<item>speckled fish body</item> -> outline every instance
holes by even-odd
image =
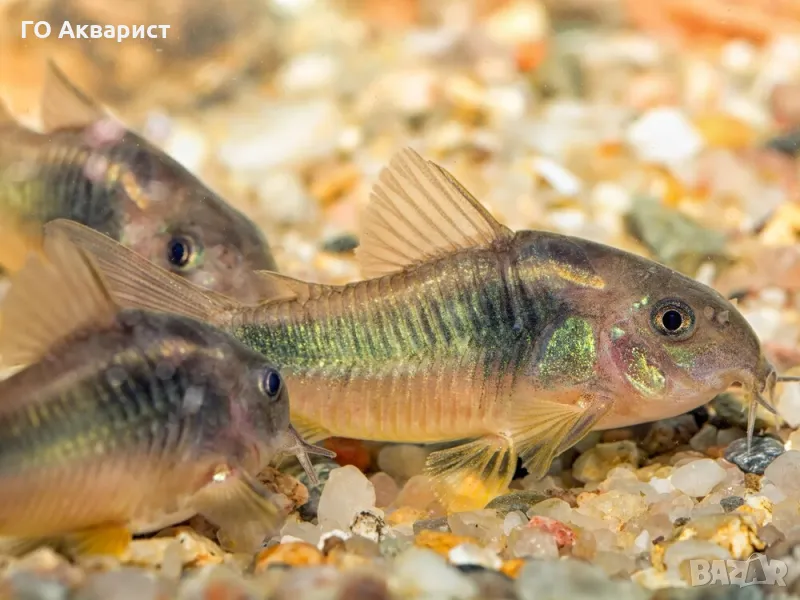
[[[42,119],[45,131],[39,132],[24,127],[0,109],[0,216],[22,228],[36,231],[42,224],[58,218],[75,220],[97,230],[126,245],[155,263],[184,277],[196,284],[250,302],[259,297],[258,281],[253,275],[254,270],[276,270],[276,265],[264,236],[251,221],[204,185],[176,161],[138,135],[128,130],[98,106],[83,96],[51,64],[47,76],[43,96]],[[1,257],[11,271],[16,267],[7,257]]]
[[[258,353],[210,325],[183,316],[116,308],[101,283],[100,275],[74,246],[64,239],[47,240],[48,261],[37,257],[19,272],[2,307],[3,325],[0,329],[0,351],[5,358],[25,367],[0,384],[0,537],[0,552],[47,540],[67,541],[76,551],[121,551],[132,534],[172,524],[199,512],[220,526],[236,529],[235,517],[270,528],[277,524],[282,509],[254,478],[280,450],[294,451],[300,441],[290,426],[288,396],[278,370]]]
[[[262,304],[249,307],[213,294],[203,294],[125,252],[111,241],[64,223],[57,225],[96,257],[113,291],[125,304],[181,313],[212,322],[276,361],[293,390],[292,421],[315,440],[331,435],[396,442],[444,442],[473,438],[471,442],[430,454],[428,468],[450,508],[472,508],[504,490],[520,457],[532,475],[544,476],[555,455],[579,441],[588,431],[662,419],[695,408],[736,382],[757,394],[775,385],[775,374],[750,326],[733,305],[713,290],[651,260],[586,240],[538,231],[512,232],[494,219],[449,173],[406,149],[397,156],[381,176],[366,214],[359,257],[366,280],[343,286],[314,285],[275,274],[262,274],[272,292]]]

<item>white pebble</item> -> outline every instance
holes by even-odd
[[[627,139],[638,155],[641,160],[645,161],[670,165],[691,159],[703,148],[704,142],[692,124],[681,111],[671,108],[656,108],[647,112],[629,127],[627,134]]]
[[[776,400],[776,406],[780,415],[791,427],[796,428],[800,426],[800,385],[794,384],[789,384],[784,386],[781,394]]]
[[[297,176],[287,171],[275,171],[265,175],[257,189],[258,196],[265,210],[273,221],[283,224],[292,224],[307,220],[312,216],[316,209],[316,205],[299,180]]]
[[[727,43],[723,47],[721,52],[720,61],[723,67],[728,70],[735,73],[747,73],[753,66],[757,57],[756,50],[752,44],[745,40],[741,39],[737,39]]]
[[[670,493],[676,489],[672,483],[669,478],[660,478],[654,477],[649,480],[649,484],[657,493],[662,494],[666,494]]]
[[[314,52],[294,57],[282,68],[276,79],[279,87],[287,94],[309,92],[328,86],[337,78],[340,67],[334,55]]]
[[[731,558],[730,553],[722,547],[714,543],[706,541],[690,540],[676,542],[668,547],[664,555],[664,561],[668,569],[673,572],[678,572],[682,563],[687,560],[699,558],[712,559],[727,559]]]
[[[452,548],[448,554],[448,558],[451,564],[456,565],[479,565],[489,569],[499,569],[502,564],[501,560],[496,552],[489,548],[483,548],[474,544],[466,543]]]
[[[564,196],[574,196],[580,193],[582,189],[582,184],[581,180],[567,169],[553,160],[543,156],[539,156],[532,159],[532,169],[560,194]]]
[[[633,546],[640,552],[645,552],[651,550],[651,538],[650,533],[646,530],[644,530],[635,538]]]
[[[323,490],[320,500],[318,510],[319,522],[324,530],[339,529],[348,530],[357,514],[374,508],[376,499],[374,486],[361,471],[352,465],[348,465],[331,471],[328,481]]]
[[[694,497],[705,496],[717,485],[726,479],[726,471],[711,459],[700,459],[689,463],[673,471],[670,477],[670,481],[675,488],[688,495]]]
[[[507,514],[503,523],[503,533],[507,536],[515,529],[524,525],[529,521],[525,514],[519,511],[512,511]]]
[[[791,498],[800,496],[800,451],[794,450],[789,450],[777,457],[766,469],[764,473],[765,478],[773,483],[783,492]]]
[[[448,598],[469,598],[476,597],[478,593],[477,585],[454,568],[446,563],[445,559],[432,551],[425,549],[413,548],[404,552],[395,560],[394,571],[390,580],[390,587],[392,592],[399,597],[407,597],[431,599]]]
[[[553,535],[539,529],[533,528],[527,528],[519,531],[517,536],[511,544],[510,550],[514,556],[519,558],[528,557],[539,559],[554,559],[559,557],[557,544]]]

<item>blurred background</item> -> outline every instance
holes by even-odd
[[[318,281],[345,282],[359,277],[352,251],[357,244],[358,220],[375,178],[394,151],[407,144],[448,168],[501,220],[513,228],[540,228],[590,238],[647,255],[711,284],[738,301],[780,368],[800,364],[797,290],[800,285],[798,149],[800,142],[800,2],[793,0],[415,0],[0,0],[0,91],[21,118],[36,118],[45,59],[52,58],[78,86],[102,102],[134,129],[162,147],[259,224],[271,239],[282,272]],[[74,24],[170,24],[166,39],[93,40],[59,39],[56,33],[64,20]],[[49,38],[20,37],[22,20],[51,22],[54,32]],[[788,408],[791,425],[800,425],[800,397]]]

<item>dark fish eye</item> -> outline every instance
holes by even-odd
[[[281,376],[273,369],[267,369],[264,373],[261,380],[261,388],[264,394],[271,398],[273,398],[277,396],[281,390],[282,384]]]
[[[688,338],[693,334],[695,327],[695,317],[691,308],[681,301],[669,299],[662,301],[655,306],[651,318],[651,324],[656,332],[673,339],[680,340]]]
[[[183,268],[191,263],[195,253],[195,245],[189,237],[183,236],[174,236],[167,242],[167,259],[172,266]]]

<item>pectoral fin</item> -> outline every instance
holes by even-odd
[[[302,416],[293,413],[291,416],[291,423],[298,436],[310,444],[314,444],[333,436],[330,432],[321,425]]]
[[[526,402],[517,402],[511,418],[513,425],[510,433],[516,444],[524,465],[530,474],[536,478],[544,477],[549,469],[554,458],[559,454],[575,444],[588,434],[603,416],[610,410],[612,403],[610,399],[599,396],[583,396],[577,405],[535,400]]]
[[[248,545],[255,530],[262,539],[274,531],[283,518],[283,511],[278,505],[273,494],[253,478],[242,472],[220,470],[211,482],[196,494],[192,502],[195,510],[226,532],[235,546]]]
[[[451,448],[431,453],[428,457],[426,465],[426,474],[431,477],[435,493],[442,504],[451,512],[474,510],[482,508],[492,499],[502,494],[507,488],[513,477],[517,464],[517,457],[512,440],[501,435],[491,435]]]

